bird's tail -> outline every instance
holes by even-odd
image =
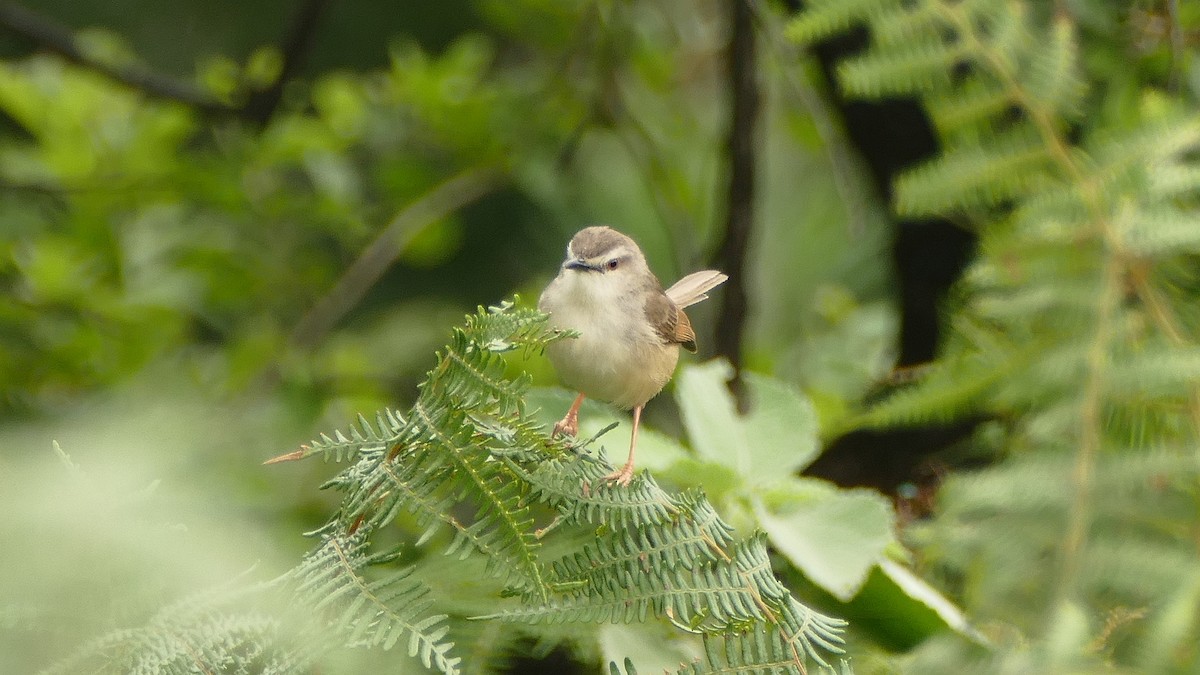
[[[677,307],[682,309],[707,299],[707,292],[727,280],[728,276],[718,271],[706,270],[689,274],[678,281],[665,291],[666,294]]]

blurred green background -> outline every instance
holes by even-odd
[[[289,568],[312,544],[300,534],[324,523],[337,501],[316,489],[333,471],[318,463],[261,467],[260,463],[362,413],[411,404],[417,385],[462,314],[517,294],[531,303],[556,271],[568,239],[585,224],[608,223],[638,239],[663,282],[720,260],[726,221],[731,92],[726,71],[731,28],[728,3],[712,1],[454,0],[445,3],[43,1],[20,4],[45,23],[24,31],[7,8],[0,32],[0,460],[1,547],[0,626],[14,641],[36,636],[48,648],[4,672],[35,671],[61,650],[133,619],[154,603],[243,574],[269,578]],[[903,309],[892,249],[897,233],[882,186],[855,154],[832,86],[817,60],[785,37],[790,7],[752,3],[757,46],[756,81],[762,104],[754,137],[754,218],[742,280],[749,301],[740,354],[725,356],[791,384],[812,401],[827,443],[833,443],[897,364]],[[1079,24],[1092,79],[1109,94],[1088,104],[1110,112],[1170,78],[1171,20],[1192,26],[1184,46],[1195,61],[1195,15],[1171,16],[1167,3],[1056,2]],[[890,640],[862,633],[849,646],[860,671],[898,669]],[[158,77],[202,96],[203,105],[115,81],[104,70]],[[711,358],[720,297],[691,311],[704,359]],[[677,438],[683,433],[675,403],[665,394],[648,408],[648,425]],[[912,466],[891,475],[895,498],[928,515]],[[966,454],[971,461],[1003,455],[987,428]],[[548,363],[538,357],[522,363],[542,386],[556,384]],[[60,55],[63,36],[72,37],[85,65]],[[953,276],[923,295],[938,302]],[[908,543],[937,552],[939,542],[925,539]],[[951,461],[921,474],[959,470]],[[970,589],[952,599],[971,608]],[[942,264],[917,257],[909,266]]]

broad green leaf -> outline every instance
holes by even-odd
[[[700,487],[714,504],[727,505],[726,497],[736,495],[745,484],[740,475],[728,466],[685,456],[662,469],[655,470],[656,478],[679,487]],[[733,513],[722,514],[733,522],[737,522]]]
[[[701,458],[732,468],[751,484],[765,484],[777,482],[808,465],[817,454],[816,418],[812,405],[800,392],[780,381],[754,373],[746,373],[743,378],[749,394],[749,412],[745,417],[738,415],[734,400],[725,384],[733,374],[729,364],[721,359],[685,368],[678,377],[676,393],[690,441]]]
[[[810,401],[795,388],[782,381],[755,373],[746,373],[744,377],[750,393],[750,410],[742,422],[748,444],[749,469],[748,476],[759,482],[768,482],[803,469],[815,459],[819,452],[815,411]]]
[[[879,562],[880,571],[908,597],[920,603],[931,610],[950,628],[958,633],[980,642],[985,640],[970,624],[962,609],[955,604],[905,566],[891,560],[884,559]]]
[[[623,663],[626,656],[631,657],[639,673],[673,672],[682,664],[701,658],[703,651],[698,639],[671,629],[664,623],[646,623],[634,625],[614,624],[602,626],[599,631],[599,645],[603,662]]]
[[[795,479],[787,485],[788,504],[757,505],[756,515],[775,547],[815,583],[843,601],[849,600],[859,591],[872,568],[881,560],[884,549],[894,540],[892,508],[886,499],[877,493],[866,490],[841,490],[813,479]]]
[[[886,554],[869,573],[866,581],[855,597],[839,607],[839,615],[848,620],[855,628],[856,632],[880,647],[893,652],[907,652],[935,637],[950,632],[978,644],[986,644],[986,640],[974,629],[961,609],[902,564],[894,561]]]
[[[732,374],[732,369],[726,361],[718,359],[699,365],[684,368],[677,376],[676,397],[692,447],[702,459],[726,465],[743,473],[746,442],[736,415],[734,402],[726,384]]]

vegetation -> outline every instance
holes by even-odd
[[[1024,3],[934,2],[820,3],[790,26],[794,37],[809,41],[860,18],[871,26],[872,49],[842,64],[838,75],[847,91],[858,96],[917,95],[925,103],[945,147],[940,156],[903,174],[896,183],[896,209],[911,214],[951,214],[979,233],[981,254],[965,275],[949,317],[951,332],[940,359],[916,382],[860,416],[860,425],[883,426],[978,415],[988,420],[978,434],[1002,460],[988,469],[952,476],[942,490],[939,516],[913,533],[926,543],[924,565],[967,601],[968,612],[998,623],[990,669],[1061,672],[1120,666],[1144,672],[1195,667],[1196,575],[1197,421],[1193,291],[1200,167],[1200,122],[1194,104],[1149,88],[1123,103],[1106,100],[1121,81],[1093,85],[1083,64],[1102,47],[1080,44],[1080,29],[1067,13],[1043,17]],[[941,642],[913,655],[914,666],[923,671],[955,672],[963,661],[948,658]]]
[[[1200,599],[1196,264],[1200,251],[1200,92],[1195,45],[1200,16],[1187,3],[989,0],[812,0],[794,16],[762,3],[473,2],[452,22],[447,8],[403,9],[411,32],[389,35],[390,45],[342,44],[355,63],[316,49],[306,71],[294,47],[334,20],[319,0],[303,3],[282,49],[234,42],[234,32],[214,31],[212,51],[170,51],[171,22],[146,8],[158,38],[140,43],[131,28],[66,30],[16,6],[0,8],[0,26],[33,44],[0,45],[0,541],[0,670],[7,672],[515,672],[550,667],[588,672],[1193,672]],[[624,450],[626,417],[589,400],[578,443],[549,438],[546,430],[569,401],[539,352],[559,335],[513,293],[536,297],[579,225],[608,221],[639,239],[663,281],[735,252],[725,211],[754,204],[740,287],[749,299],[744,325],[717,298],[694,309],[702,343],[736,350],[685,365],[647,412],[636,479],[627,490],[604,484],[608,446]],[[902,298],[891,290],[889,210],[900,218],[946,218],[978,237],[977,253],[941,309],[945,334],[934,362],[891,375]],[[830,113],[806,48],[859,31],[868,47],[838,62],[835,86],[853,100],[916,99],[931,121],[941,151],[895,178],[892,204],[879,204]],[[932,428],[951,423],[970,430],[956,445],[929,455],[938,477],[928,512],[899,520],[887,495],[804,476],[826,447],[845,432]],[[735,157],[739,118],[726,81],[726,44],[744,45],[749,29],[758,46],[752,79],[762,99],[749,156]],[[726,192],[747,157],[759,173],[751,193]]]

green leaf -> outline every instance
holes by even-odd
[[[603,660],[613,663],[623,661],[627,655],[634,655],[633,660],[642,672],[655,673],[670,671],[680,664],[699,659],[702,654],[698,639],[691,636],[681,636],[679,632],[668,630],[667,625],[649,623],[636,625],[610,624],[603,626],[599,631],[598,640]]]
[[[816,415],[813,406],[807,397],[785,382],[754,373],[745,373],[744,378],[750,394],[750,412],[742,421],[748,446],[750,477],[766,482],[776,480],[784,473],[789,474],[804,469],[819,455]]]
[[[754,373],[744,373],[744,382],[748,391],[750,411],[745,417],[738,415],[734,400],[726,385],[732,374],[730,365],[721,359],[686,368],[679,374],[676,395],[692,445],[701,458],[733,469],[751,484],[767,484],[777,482],[804,468],[816,457],[818,449],[815,412],[808,399],[785,383]]]
[[[936,636],[950,631],[967,641],[982,645],[988,643],[970,624],[963,610],[902,564],[885,557],[870,572],[865,583],[854,598],[838,609],[855,627],[857,633],[879,646],[892,652],[904,652],[914,649]]]
[[[879,568],[883,575],[910,599],[917,602],[931,610],[949,628],[976,641],[983,642],[984,638],[971,626],[967,617],[960,608],[908,568],[891,560],[880,560]],[[905,615],[914,614],[911,610]]]
[[[851,599],[863,585],[869,572],[881,559],[884,549],[894,541],[893,523],[894,517],[890,504],[880,494],[866,490],[841,490],[813,479],[797,479],[789,482],[786,492],[781,495],[788,503],[773,505],[756,505],[756,514],[773,545],[812,581],[844,602]]]

